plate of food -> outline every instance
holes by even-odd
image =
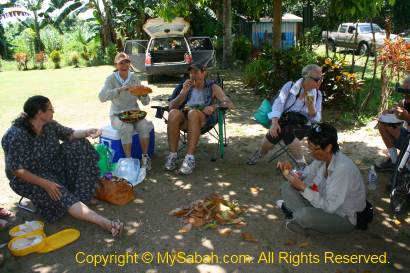
[[[402,124],[403,122],[403,120],[398,119],[395,114],[387,113],[388,114],[383,114],[380,116],[379,117],[378,121],[382,123],[395,124]]]
[[[148,87],[142,85],[138,85],[136,86],[132,86],[128,88],[128,91],[133,95],[137,96],[141,96],[146,95],[152,93],[152,89]]]
[[[131,110],[127,111],[124,111],[118,114],[119,119],[124,122],[128,123],[132,123],[136,122],[145,118],[147,114],[147,112],[140,110]]]

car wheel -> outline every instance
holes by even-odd
[[[147,75],[147,80],[148,84],[153,84],[154,82],[154,75]]]
[[[361,55],[366,55],[368,53],[369,47],[367,43],[360,43],[358,49],[358,54]]]
[[[336,48],[335,43],[333,40],[328,40],[327,45],[328,49],[333,52],[336,52]]]

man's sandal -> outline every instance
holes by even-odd
[[[120,219],[116,219],[111,221],[111,230],[110,230],[113,237],[119,237],[121,234],[124,228],[124,223],[119,220]]]

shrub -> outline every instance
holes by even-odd
[[[114,61],[115,56],[117,52],[117,48],[115,44],[110,44],[105,50],[105,63],[108,64],[112,65]]]
[[[69,58],[69,64],[74,65],[75,68],[78,68],[79,66],[80,58],[80,54],[76,51],[74,51],[70,53]]]
[[[40,68],[40,69],[44,69],[44,63],[46,56],[42,50],[41,52],[40,52],[36,54],[35,55],[35,61],[36,65],[38,64]]]
[[[60,34],[54,27],[48,26],[46,28],[42,30],[41,35],[41,39],[45,46],[45,50],[49,55],[52,51],[56,50],[60,51],[63,50],[63,35]]]
[[[265,86],[266,82],[263,80],[267,78],[267,74],[271,66],[271,62],[270,61],[263,58],[258,58],[249,63],[245,68],[244,81],[247,86],[253,87],[256,93],[265,93],[265,90],[269,89],[269,87]]]
[[[54,50],[50,53],[50,57],[54,64],[55,69],[57,69],[61,67],[60,65],[61,59],[61,55],[59,51],[58,50]]]
[[[344,104],[344,107],[348,106],[352,108],[356,107],[358,103],[357,99],[360,91],[364,81],[359,80],[354,73],[348,72],[345,67],[344,61],[336,58],[330,58],[318,57],[318,63],[322,68],[324,78],[322,83],[320,89],[324,94],[325,102],[335,104]]]
[[[299,47],[295,47],[283,50],[278,50],[272,51],[271,46],[266,46],[258,57],[246,66],[245,71],[245,77],[247,85],[254,87],[256,93],[263,95],[269,98],[275,95],[280,88],[288,81],[294,81],[300,78],[301,71],[304,66],[311,63],[317,63],[317,55],[314,53],[304,48]]]
[[[17,52],[14,56],[15,61],[16,59],[17,65],[18,70],[27,70],[27,66],[28,58],[27,54],[23,52]]]
[[[246,37],[242,35],[234,38],[233,43],[233,47],[234,59],[237,60],[247,61],[250,59],[252,50],[252,44],[250,40]]]

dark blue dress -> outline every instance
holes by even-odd
[[[98,157],[94,149],[87,139],[79,139],[68,141],[74,130],[63,126],[54,121],[44,126],[41,135],[33,137],[26,129],[18,127],[14,125],[6,132],[2,139],[2,145],[5,155],[5,162],[6,174],[10,182],[10,187],[18,194],[31,200],[36,209],[38,214],[48,222],[52,222],[62,217],[73,204],[79,201],[87,203],[94,194],[96,183],[99,178],[99,170],[97,164]],[[19,169],[25,169],[40,177],[59,184],[63,186],[60,190],[62,194],[60,201],[53,201],[45,190],[37,185],[31,184],[14,176],[13,172]]]

